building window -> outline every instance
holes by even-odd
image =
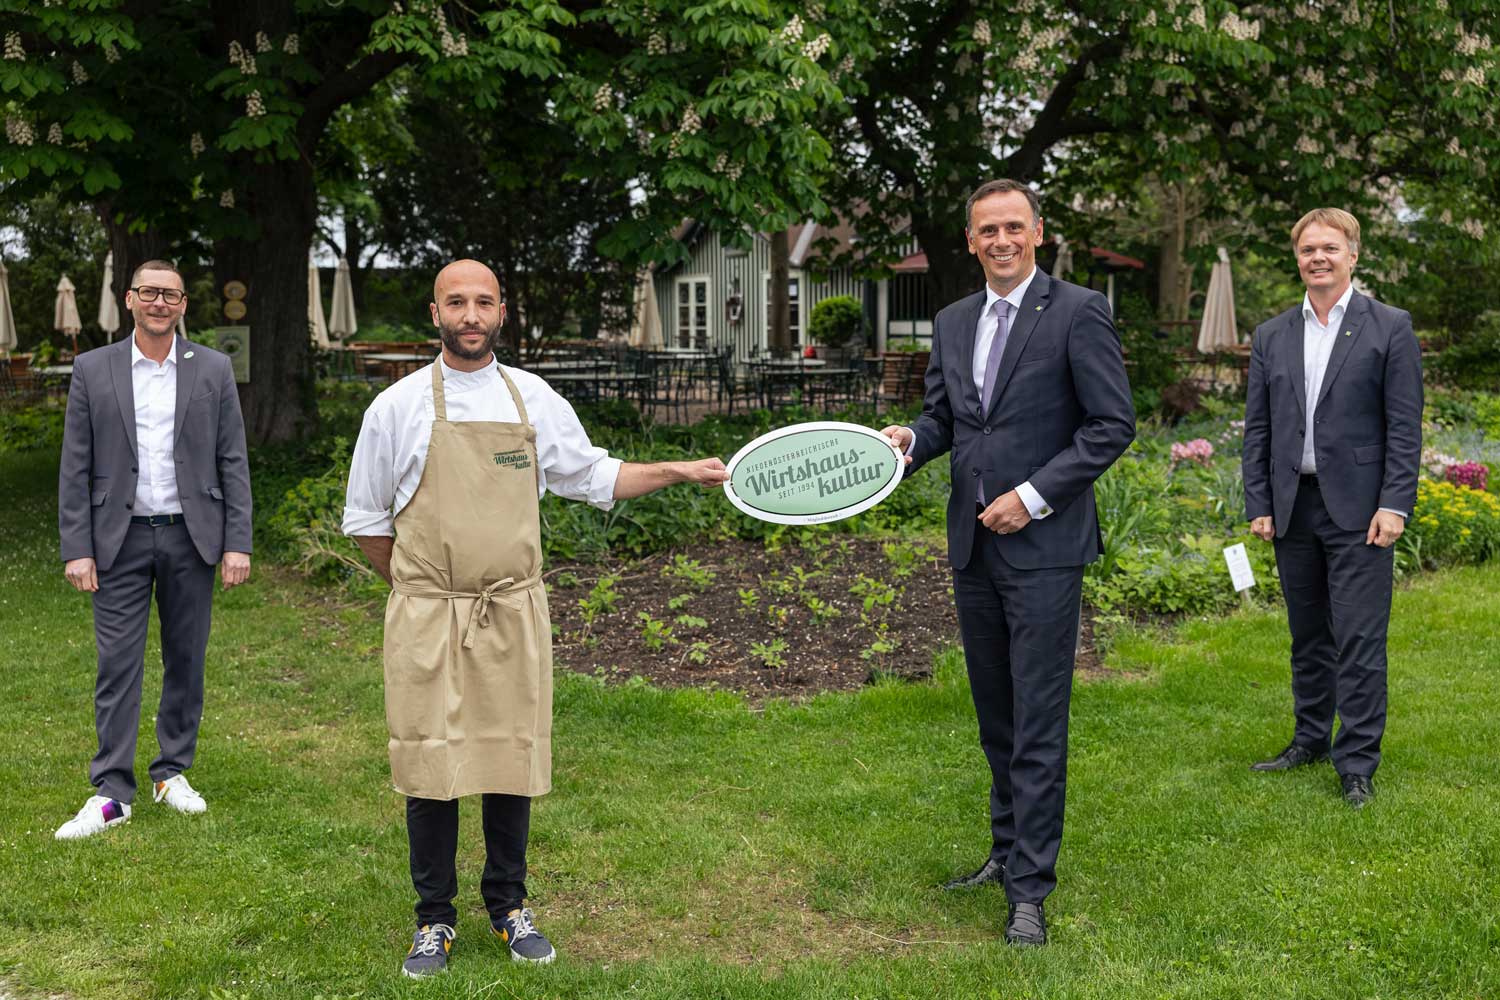
[[[707,277],[691,276],[677,279],[677,319],[675,337],[677,348],[707,349],[708,341],[709,311],[709,281]]]

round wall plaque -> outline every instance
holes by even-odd
[[[243,282],[236,280],[231,280],[224,285],[223,292],[224,297],[230,300],[239,300],[245,298],[247,294],[247,287]]]
[[[238,299],[232,299],[224,304],[223,311],[226,317],[236,321],[241,319],[247,314],[247,308],[244,302]]]

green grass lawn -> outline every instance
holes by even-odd
[[[205,817],[171,815],[142,795],[131,823],[91,840],[59,845],[51,833],[89,794],[94,657],[87,599],[66,588],[56,556],[54,462],[0,457],[0,850],[0,996],[145,997],[841,997],[1493,998],[1500,995],[1500,812],[1495,777],[1500,739],[1500,566],[1430,576],[1398,592],[1391,642],[1391,715],[1376,802],[1359,814],[1345,807],[1328,766],[1285,775],[1251,775],[1247,762],[1280,749],[1291,731],[1284,620],[1263,611],[1118,640],[1110,656],[1122,678],[1078,684],[1074,696],[1068,818],[1048,949],[1018,953],[999,942],[1005,900],[996,890],[944,895],[933,886],[984,857],[987,779],[959,657],[941,656],[934,681],[752,708],[728,694],[610,686],[569,674],[557,683],[554,792],[535,804],[530,902],[561,955],[548,969],[515,968],[488,934],[476,883],[482,861],[477,810],[464,806],[459,935],[449,976],[415,984],[397,974],[412,923],[402,801],[388,786],[377,613],[332,605],[298,581],[258,564],[253,584],[219,597],[209,655],[207,708],[193,781],[211,803]],[[151,709],[142,717],[139,776],[155,750]],[[159,646],[148,646],[147,706],[159,691]]]

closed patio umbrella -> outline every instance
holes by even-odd
[[[317,347],[326,350],[330,348],[329,327],[321,299],[321,285],[319,271],[316,265],[310,260],[308,270],[308,325],[313,340]]]
[[[57,287],[57,297],[55,301],[53,328],[72,339],[75,355],[77,350],[77,335],[83,330],[76,303],[75,287],[67,276],[63,274]]]
[[[1205,301],[1204,310],[1196,346],[1200,353],[1211,354],[1225,351],[1237,345],[1238,340],[1230,260],[1226,248],[1218,247],[1218,260],[1213,266]]]
[[[636,287],[632,323],[627,343],[632,347],[646,350],[663,347],[662,327],[651,270],[642,271]]]
[[[358,330],[349,267],[347,258],[341,257],[336,272],[332,296],[332,309],[328,324],[329,337],[345,341]]]
[[[8,284],[8,271],[0,260],[0,354],[7,355],[17,347],[18,339]]]
[[[112,342],[113,336],[120,328],[121,320],[117,301],[112,291],[113,271],[113,257],[111,252],[106,255],[103,271],[101,298],[97,316],[98,325],[105,332],[107,342]]]

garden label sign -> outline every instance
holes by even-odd
[[[729,463],[725,493],[734,506],[754,518],[781,524],[806,525],[838,521],[869,509],[884,500],[901,481],[903,462],[887,438],[872,429],[855,424],[825,421],[804,423],[781,428],[759,437],[742,448]]]

